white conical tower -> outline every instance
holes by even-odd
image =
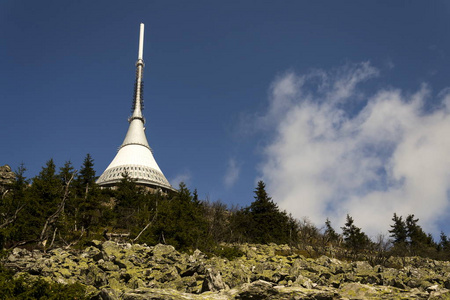
[[[142,113],[143,99],[143,67],[144,69],[143,54],[144,24],[140,23],[140,32],[138,59],[136,63],[136,73],[135,94],[133,102],[133,111],[132,115],[129,119],[129,128],[124,140],[115,157],[97,181],[97,184],[104,187],[111,187],[116,185],[122,178],[122,174],[126,172],[132,178],[139,184],[154,190],[160,190],[165,191],[170,190],[174,190],[166,178],[157,164],[147,140],[144,127],[145,121]]]

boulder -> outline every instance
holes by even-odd
[[[236,295],[235,299],[245,300],[258,299],[269,299],[278,294],[278,291],[274,287],[274,285],[269,282],[261,280],[256,281],[248,284],[244,284],[240,289],[239,293]]]
[[[209,257],[198,249],[191,254],[177,252],[174,247],[167,245],[157,245],[153,247],[108,241],[104,242],[92,241],[82,252],[57,248],[46,253],[36,250],[31,252],[20,248],[13,249],[3,261],[3,265],[14,268],[17,272],[16,277],[26,276],[26,281],[38,278],[65,284],[78,282],[86,286],[93,299],[283,299],[426,299],[449,299],[449,285],[450,263],[417,258],[391,259],[387,266],[372,266],[364,261],[346,262],[324,256],[315,259],[302,257],[286,246],[270,245],[244,245],[238,246],[246,255],[230,260],[218,257]]]
[[[3,165],[5,166],[0,166],[0,194],[2,194],[6,191],[8,186],[10,185],[15,181],[16,175],[15,173],[11,171],[11,167],[8,165]]]
[[[206,269],[205,280],[204,280],[201,292],[210,291],[221,291],[219,290],[229,289],[229,288],[224,282],[219,271],[211,267]]]

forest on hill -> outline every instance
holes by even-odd
[[[95,184],[96,176],[93,158],[88,154],[78,172],[69,161],[58,169],[51,158],[37,176],[30,179],[25,177],[26,168],[22,165],[17,168],[14,179],[0,185],[1,198],[0,207],[0,249],[9,249],[20,246],[25,248],[47,250],[57,247],[83,247],[93,239],[105,240],[115,235],[134,243],[144,243],[148,245],[169,244],[182,251],[201,250],[207,253],[229,257],[237,254],[233,244],[251,243],[260,244],[286,244],[297,248],[310,256],[318,256],[332,249],[341,249],[339,256],[366,255],[382,259],[391,256],[419,256],[444,260],[450,260],[450,239],[442,232],[439,241],[435,241],[431,235],[426,233],[419,224],[419,220],[412,215],[404,216],[393,215],[388,237],[379,236],[373,241],[356,225],[352,216],[348,215],[345,224],[341,225],[342,234],[338,233],[327,218],[320,229],[305,219],[299,220],[279,208],[266,191],[264,182],[260,181],[255,188],[253,202],[247,207],[230,207],[219,201],[212,202],[200,199],[196,190],[191,191],[181,182],[177,192],[166,194],[150,194],[140,187],[125,173],[117,189],[101,189]]]

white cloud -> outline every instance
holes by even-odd
[[[228,162],[226,172],[224,178],[224,183],[227,188],[231,188],[235,183],[238,180],[240,172],[240,167],[233,158],[230,158]]]
[[[318,225],[322,225],[328,216],[336,228],[343,225],[347,213],[353,216],[356,224],[372,235],[387,232],[394,211],[400,215],[415,214],[424,229],[436,233],[436,222],[449,212],[450,170],[450,89],[442,91],[438,96],[441,104],[438,109],[427,113],[424,108],[426,101],[430,99],[430,91],[424,84],[413,95],[406,95],[399,90],[381,90],[368,97],[356,88],[359,84],[378,75],[378,71],[368,63],[345,65],[347,66],[330,72],[318,71],[299,76],[291,72],[277,78],[272,85],[268,110],[264,116],[258,119],[259,124],[265,124],[267,130],[275,128],[275,134],[264,149],[264,158],[261,164],[262,175],[273,198],[280,206],[299,218],[306,216]]]
[[[175,188],[178,188],[180,183],[182,182],[186,184],[187,185],[189,185],[191,178],[191,173],[189,170],[185,170],[184,172],[177,174],[174,178],[170,180],[171,185]]]

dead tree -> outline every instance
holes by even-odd
[[[136,242],[144,231],[153,223],[157,216],[158,212],[158,202],[156,199],[155,213],[151,221],[148,223],[146,225],[133,240],[133,242]]]
[[[67,183],[65,187],[64,194],[60,203],[56,211],[49,217],[47,219],[42,230],[40,235],[40,239],[39,239],[43,246],[45,247],[47,239],[45,238],[48,228],[55,223],[58,219],[61,213],[63,212],[65,204],[68,198],[70,185],[72,180],[74,179],[76,172],[77,171],[73,172],[71,177]]]

